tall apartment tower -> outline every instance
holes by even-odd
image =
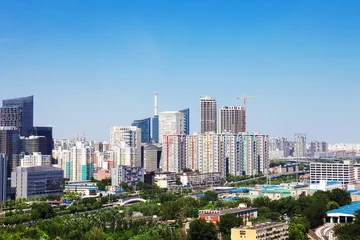
[[[307,156],[306,139],[306,134],[295,134],[294,145],[294,157],[299,158],[305,157]]]
[[[188,108],[186,109],[180,110],[178,111],[184,113],[184,133],[185,135],[189,135],[190,133],[190,109]]]
[[[225,106],[220,109],[219,114],[219,125],[220,131],[221,133],[226,132],[232,133],[235,134],[246,131],[245,112],[245,111],[244,107],[238,106]]]
[[[3,108],[18,108],[21,114],[20,133],[23,136],[29,136],[30,133],[33,127],[33,121],[34,115],[33,117],[34,103],[33,104],[34,99],[33,96],[18,98],[3,100]],[[7,118],[9,117],[1,116]]]
[[[165,112],[161,112],[159,115],[159,142],[162,143],[163,141],[163,137],[167,135],[183,135],[184,133],[184,113],[183,113],[179,111],[167,111]]]
[[[115,150],[119,154],[120,162],[116,165],[127,165],[135,167],[141,167],[141,129],[134,126],[124,127],[119,126],[115,126],[111,128],[110,142],[111,150]]]
[[[216,100],[213,98],[207,96],[200,99],[200,117],[201,133],[210,132],[217,132],[217,109]]]
[[[136,120],[132,123],[132,127],[133,126],[137,127],[141,129],[141,142],[144,143],[150,143],[151,141],[151,118],[145,118],[147,119]]]

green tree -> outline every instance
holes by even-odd
[[[326,207],[327,211],[328,211],[339,208],[340,207],[338,203],[334,201],[329,201],[328,203],[327,201]]]
[[[333,189],[330,193],[330,197],[329,197],[331,201],[333,201],[337,202],[339,206],[343,206],[351,203],[351,197],[349,193],[341,189]]]
[[[31,213],[32,219],[35,220],[50,218],[54,217],[55,215],[55,213],[53,209],[50,204],[46,203],[34,203],[33,205],[32,203]]]
[[[289,239],[292,240],[308,240],[307,233],[305,226],[301,224],[297,223],[291,223],[290,221],[289,228]]]
[[[215,203],[218,199],[218,194],[216,192],[212,191],[208,191],[203,194],[205,195],[200,198],[200,203],[201,201],[202,205],[206,205],[207,204],[211,201],[213,203]]]
[[[194,219],[190,224],[190,228],[188,232],[187,239],[190,240],[217,240],[217,232],[214,224],[212,223],[207,223],[205,220],[201,219]]]
[[[90,231],[85,234],[84,239],[85,240],[104,240],[106,239],[106,235],[103,230],[102,228],[97,227],[93,227]]]
[[[220,217],[220,221],[218,225],[221,233],[224,235],[222,236],[229,235],[230,235],[231,231],[231,228],[239,226],[243,224],[243,222],[242,218],[239,218],[237,217],[233,214],[225,214]]]

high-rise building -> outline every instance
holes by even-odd
[[[210,132],[217,132],[217,106],[216,101],[214,98],[208,97],[204,97],[200,99],[200,117],[201,133]]]
[[[39,152],[34,152],[33,154],[29,155],[24,155],[21,160],[21,167],[34,166],[51,166],[51,155],[43,155]]]
[[[275,160],[284,159],[284,158],[289,156],[290,154],[290,148],[289,143],[285,137],[274,137],[269,139],[269,156],[271,160]]]
[[[219,123],[220,133],[228,132],[231,133],[235,134],[246,131],[246,128],[245,123],[246,125],[245,116],[245,111],[244,107],[236,106],[225,106],[220,109],[219,114]]]
[[[62,194],[64,190],[64,173],[62,169],[50,166],[33,166],[31,167],[17,167],[14,172],[11,173],[11,187],[16,188],[16,199],[27,199],[40,196],[44,196]]]
[[[161,146],[159,146],[155,144],[148,144],[144,146],[143,154],[144,158],[143,161],[144,170],[148,172],[157,171],[159,168],[159,164],[161,156]]]
[[[159,116],[157,115],[152,118],[152,138],[153,142],[158,143],[159,141]]]
[[[3,202],[6,202],[7,198],[7,170],[8,166],[6,154],[0,153],[0,204],[1,206]]]
[[[313,141],[312,143],[311,141],[310,148],[311,156],[313,156],[313,157],[318,153],[326,153],[328,150],[328,143],[324,142]]]
[[[7,159],[8,165],[7,172],[9,178],[11,174],[11,172],[16,168],[14,167],[20,166],[20,154],[22,150],[22,142],[21,142],[18,129],[15,127],[0,127],[0,153],[4,153],[5,154]]]
[[[141,167],[141,129],[133,126],[125,127],[117,126],[111,127],[111,132],[110,141],[111,149],[118,153],[120,159],[117,165],[125,165],[137,167]]]
[[[184,133],[184,113],[177,111],[168,111],[164,112],[159,113],[159,142],[162,143],[163,141],[163,137],[167,135],[183,135]]]
[[[36,126],[34,126],[31,135],[37,136],[41,136],[45,137],[46,141],[46,149],[44,153],[42,154],[47,155],[51,155],[54,146],[53,141],[52,127]]]
[[[44,155],[49,155],[47,154],[48,150],[47,147],[48,145],[47,140],[45,136],[31,136],[27,137],[20,137],[20,138],[22,142],[22,152],[24,152],[26,154],[32,154],[35,152],[39,152]]]
[[[187,109],[179,110],[180,113],[181,111],[184,115],[184,122],[183,120],[184,126],[184,133],[182,134],[189,135],[190,133],[190,110],[188,107]]]
[[[161,171],[166,172],[173,172],[180,173],[185,167],[185,145],[186,135],[164,135],[163,138],[162,150],[161,161]]]
[[[21,115],[21,121],[20,132],[21,136],[29,136],[30,133],[33,127],[33,121],[34,117],[33,114],[34,104],[34,100],[33,96],[29,96],[29,97],[16,98],[12,99],[3,100],[3,107],[6,108],[16,108],[20,109]]]
[[[15,108],[3,107],[1,108],[0,109],[0,126],[9,127],[15,127],[19,129],[21,129],[21,123],[22,125],[21,118],[21,113],[20,108]]]
[[[134,121],[131,125],[141,129],[141,142],[144,143],[150,143],[151,139],[151,118],[145,118],[147,119],[135,120]]]
[[[306,134],[295,134],[294,145],[294,157],[298,158],[302,158],[307,156],[306,139]]]

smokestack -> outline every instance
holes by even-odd
[[[158,114],[158,101],[157,103],[158,99],[158,94],[156,91],[154,94],[154,115],[157,116]]]

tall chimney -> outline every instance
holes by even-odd
[[[158,114],[158,101],[157,103],[158,99],[158,94],[156,91],[154,94],[154,115],[157,116]]]

